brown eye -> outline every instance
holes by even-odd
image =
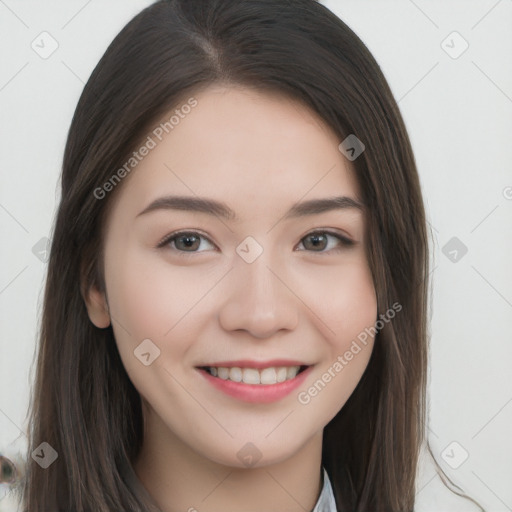
[[[328,252],[330,249],[335,251],[340,250],[344,247],[354,245],[353,241],[337,233],[325,231],[317,231],[312,233],[311,233],[302,239],[302,242],[306,250],[316,252]],[[338,244],[334,243],[329,245],[329,238],[332,238],[338,241]],[[329,250],[325,250],[328,246]]]
[[[304,245],[308,250],[313,249],[317,249],[324,250],[327,245],[327,237],[323,234],[312,234],[307,236],[304,240],[308,241]]]
[[[204,240],[213,246],[213,243],[208,240],[205,236],[197,232],[187,232],[183,231],[181,232],[171,234],[158,244],[158,248],[167,248],[174,252],[190,253],[199,252],[203,252],[205,251],[197,251],[201,245],[201,241]]]
[[[193,234],[184,234],[186,235],[181,235],[173,238],[176,249],[177,248],[180,250],[187,250],[196,251],[200,244],[199,242],[200,238]]]

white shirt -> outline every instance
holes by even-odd
[[[329,478],[324,467],[323,472],[323,486],[318,500],[312,512],[337,512],[336,507],[334,496]]]

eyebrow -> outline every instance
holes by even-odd
[[[152,202],[137,215],[137,217],[158,210],[182,210],[203,213],[211,215],[219,216],[227,220],[236,221],[240,220],[236,214],[227,204],[211,199],[202,197],[180,196],[166,196],[158,198]],[[355,198],[345,196],[338,197],[315,199],[297,203],[292,206],[284,215],[283,219],[290,219],[319,214],[334,210],[343,210],[352,209],[364,211],[364,204]]]

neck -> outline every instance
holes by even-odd
[[[212,512],[221,510],[225,512],[260,512],[264,510],[268,512],[309,512],[314,508],[321,490],[322,470],[321,465],[322,431],[318,432],[303,445],[300,450],[281,462],[253,468],[244,468],[227,466],[208,459],[180,441],[156,415],[152,413],[151,418],[146,418],[146,429],[142,448],[134,466],[135,472],[146,489],[163,512]]]

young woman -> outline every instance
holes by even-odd
[[[413,511],[417,464],[426,429],[428,242],[424,208],[412,150],[399,110],[379,67],[360,39],[338,18],[314,0],[160,0],[141,12],[115,38],[86,84],[70,128],[63,164],[61,201],[52,238],[36,378],[30,413],[30,460],[23,491],[25,512],[146,511]]]

